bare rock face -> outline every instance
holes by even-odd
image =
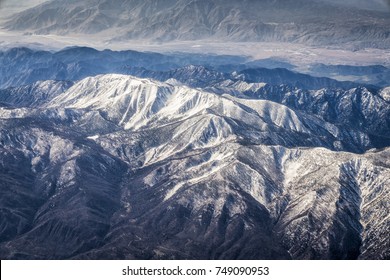
[[[304,91],[287,91],[285,87],[268,86],[264,84],[228,80],[210,85],[209,90],[125,75],[111,74],[90,77],[74,83],[42,82],[33,86],[9,89],[0,109],[0,258],[5,259],[363,259],[386,259],[390,258],[389,229],[390,158],[388,122],[389,118],[388,101],[366,89],[340,90],[336,92]],[[355,125],[352,119],[367,121]],[[266,100],[267,92],[274,96]],[[375,132],[378,127],[384,130]]]

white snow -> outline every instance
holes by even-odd
[[[387,87],[383,89],[379,92],[379,94],[385,101],[390,102],[390,87]]]
[[[99,135],[96,135],[87,137],[89,139],[93,140],[97,140],[100,136]]]

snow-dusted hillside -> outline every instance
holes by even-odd
[[[73,84],[64,84],[49,81],[10,90],[0,109],[0,186],[1,198],[0,257],[22,259],[74,258],[99,259],[290,259],[388,259],[390,255],[389,233],[390,151],[388,146],[377,150],[377,141],[363,123],[355,126],[340,122],[343,118],[328,118],[320,112],[302,107],[321,103],[320,93],[295,104],[283,100],[261,100],[254,97],[268,90],[275,93],[276,88],[265,84],[227,81],[210,85],[209,90],[189,87],[174,80],[164,82],[124,75],[110,74],[86,78]],[[344,96],[335,106],[353,106],[355,115],[376,114],[389,121],[389,112],[385,100],[387,88],[374,96],[367,90],[359,89],[364,101],[349,101],[346,97],[354,94],[354,90],[337,93]],[[280,87],[280,96],[287,96],[286,88]],[[383,131],[382,136],[388,140],[389,131]],[[48,95],[41,95],[46,88]]]

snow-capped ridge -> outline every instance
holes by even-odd
[[[164,107],[166,101],[172,93],[173,87],[167,84],[149,80],[137,78],[130,76],[115,74],[101,75],[84,79],[77,83],[67,91],[50,102],[49,106],[52,108],[60,106],[75,109],[84,109],[101,110],[105,112],[108,118],[114,120],[127,128],[144,124],[145,121]]]

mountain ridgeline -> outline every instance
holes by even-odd
[[[275,59],[253,60],[249,57],[240,56],[222,55],[187,54],[183,53],[173,54],[146,53],[134,51],[113,51],[109,50],[99,51],[92,48],[82,47],[72,47],[57,52],[39,51],[26,48],[13,48],[0,52],[0,89],[25,85],[29,85],[37,81],[52,80],[77,81],[84,78],[101,74],[125,74],[165,81],[172,78],[193,87],[203,87],[229,79],[250,82],[265,82],[269,84],[278,85],[282,84],[307,89],[336,88],[349,89],[360,85],[376,89],[390,85],[386,75],[382,74],[387,71],[390,73],[390,69],[383,66],[379,72],[376,65],[366,67],[366,71],[357,72],[356,67],[350,67],[342,74],[360,76],[363,80],[367,75],[367,71],[374,72],[374,77],[370,80],[374,83],[359,83],[347,81],[340,81],[327,77],[331,75],[330,71],[323,71],[325,76],[321,78],[318,73],[318,65],[312,65],[314,75],[302,74],[294,71],[295,66]]]
[[[8,30],[22,31],[26,34],[54,34],[58,35],[81,34],[99,34],[108,41],[146,40],[155,42],[205,40],[239,42],[289,42],[320,46],[344,46],[352,49],[369,47],[386,49],[390,42],[388,28],[390,24],[389,11],[385,9],[367,9],[360,5],[350,5],[337,1],[316,0],[312,1],[302,0],[247,0],[243,1],[211,0],[116,0],[114,4],[110,1],[92,0],[83,1],[67,0],[52,0],[12,16],[4,26]]]
[[[315,77],[280,68],[269,69],[250,66],[246,58],[196,55],[100,51],[86,48],[73,48],[54,53],[18,48],[0,53],[1,66],[0,115],[0,259],[390,259],[389,227],[390,173],[390,88]],[[229,71],[220,71],[229,63]]]

